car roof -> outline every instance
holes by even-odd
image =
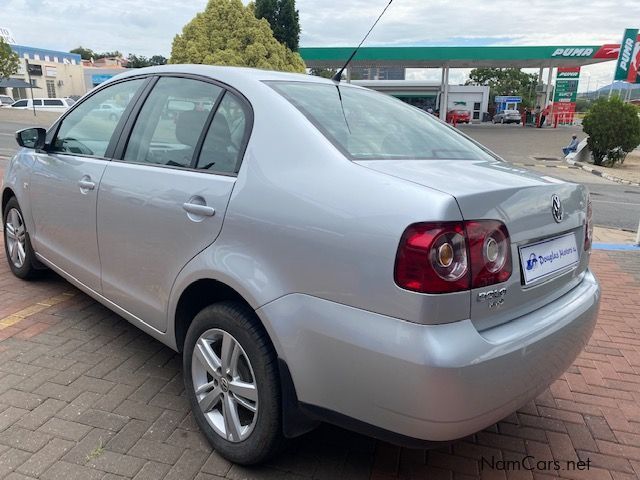
[[[238,82],[243,83],[249,82],[278,81],[301,81],[317,83],[336,84],[331,80],[312,75],[297,73],[282,72],[252,68],[244,67],[237,67],[206,65],[185,64],[173,64],[166,65],[133,69],[124,73],[115,76],[107,81],[110,82],[120,79],[138,75],[149,74],[160,74],[165,73],[198,75],[212,78],[232,85]]]

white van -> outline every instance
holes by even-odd
[[[76,102],[69,98],[36,98],[34,99],[23,99],[15,101],[11,106],[11,108],[22,109],[31,109],[35,106],[35,110],[42,110],[56,112],[64,112]]]

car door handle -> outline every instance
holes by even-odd
[[[78,186],[79,186],[81,190],[94,190],[96,186],[96,184],[92,181],[88,179],[83,178],[78,182]]]
[[[197,216],[214,216],[215,212],[215,209],[209,206],[192,203],[183,203],[183,209],[187,212]]]

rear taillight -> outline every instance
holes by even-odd
[[[448,293],[486,286],[506,281],[511,275],[512,266],[509,236],[506,227],[501,222],[492,220],[478,220],[480,221],[420,223],[409,226],[405,231],[401,239],[397,254],[394,274],[396,283],[402,288],[423,293]]]
[[[509,236],[505,225],[498,221],[492,220],[483,220],[479,221],[466,221],[466,228],[470,246],[469,246],[471,261],[472,288],[478,288],[506,281],[510,277],[512,270],[511,256]]]
[[[592,209],[592,205],[590,195],[588,195],[587,200],[587,207],[585,227],[584,244],[584,251],[587,252],[591,250],[593,234]]]

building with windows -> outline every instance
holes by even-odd
[[[33,97],[70,97],[83,95],[86,91],[80,55],[64,52],[17,45],[10,45],[12,49],[20,58],[19,70],[11,79],[20,80],[33,85]],[[20,87],[8,88],[0,89],[0,93],[9,95],[16,99],[31,98],[30,88]]]

